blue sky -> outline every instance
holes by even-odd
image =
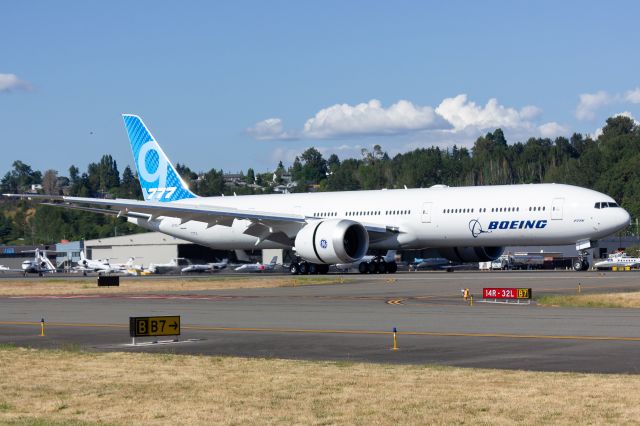
[[[82,168],[110,152],[122,167],[133,163],[120,113],[139,113],[173,161],[200,171],[216,167],[228,171],[273,169],[281,158],[285,163],[311,145],[343,157],[358,155],[359,150],[379,143],[392,154],[421,146],[471,145],[477,136],[502,126],[511,143],[532,136],[570,135],[574,131],[594,134],[610,114],[625,113],[640,119],[640,57],[637,53],[639,4],[635,2],[417,2],[336,1],[212,2],[126,1],[95,2],[8,2],[2,9],[0,64],[0,173],[6,172],[17,158],[41,170],[53,168],[64,174],[72,163]]]

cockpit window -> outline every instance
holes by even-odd
[[[612,208],[619,207],[619,205],[617,203],[613,202],[596,202],[594,208],[599,209],[603,208],[607,208],[611,207]]]

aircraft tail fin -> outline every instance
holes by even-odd
[[[275,265],[277,262],[278,256],[274,256],[271,261],[270,263],[273,265]]]
[[[124,123],[128,134],[139,179],[144,197],[146,201],[168,202],[197,197],[189,189],[140,117],[132,114],[123,114]]]

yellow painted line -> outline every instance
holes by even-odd
[[[45,322],[45,326],[70,327],[87,327],[110,328],[127,328],[130,326],[127,324],[101,324],[73,323],[47,322]],[[40,325],[40,322],[18,322],[7,321],[3,322],[0,322],[0,325]]]
[[[636,341],[640,342],[640,337],[606,336],[589,336],[555,335],[519,334],[501,333],[445,332],[412,331],[398,331],[397,334],[413,336],[458,337],[483,337],[496,338],[554,340],[575,340],[598,341]],[[322,329],[276,328],[238,327],[227,327],[201,326],[193,325],[181,327],[185,329],[203,331],[259,332],[284,333],[340,334],[359,335],[386,335],[393,334],[393,331],[371,330],[346,330]],[[76,323],[53,323],[46,323],[47,327],[123,328],[128,328],[129,324],[98,324]],[[0,325],[19,325],[40,326],[40,322],[12,322],[0,322]]]
[[[386,303],[392,305],[403,305],[403,301],[406,299],[389,299],[391,300],[387,300]]]

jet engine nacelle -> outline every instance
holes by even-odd
[[[318,264],[352,263],[360,259],[366,254],[369,244],[369,238],[368,233],[362,224],[354,221],[343,219],[332,219],[310,223],[298,232],[295,241],[295,248],[297,255],[307,261]]]
[[[504,251],[504,247],[452,247],[448,248],[440,248],[438,251],[442,257],[454,262],[482,262],[493,261],[502,255]]]

